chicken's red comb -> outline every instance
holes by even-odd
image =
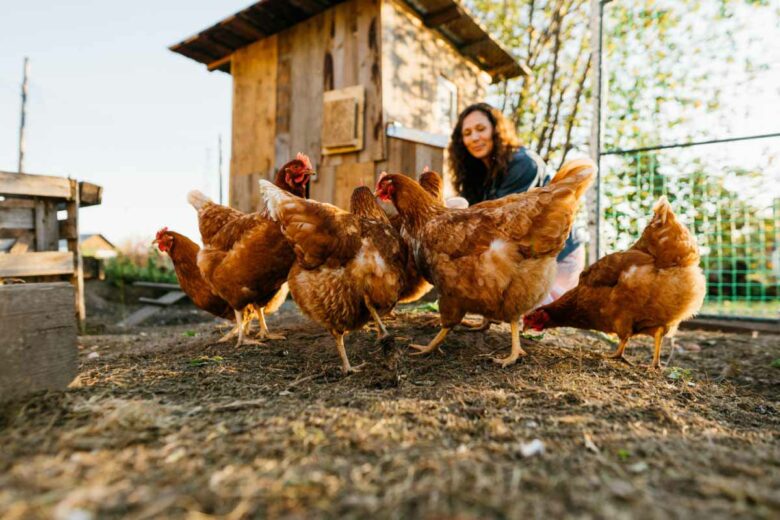
[[[168,226],[162,228],[157,232],[156,236],[158,240],[163,234],[164,234],[168,232]]]
[[[309,158],[306,154],[299,152],[296,156],[296,160],[303,162],[304,166],[308,169],[313,170],[313,167]]]

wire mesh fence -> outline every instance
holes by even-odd
[[[702,264],[707,280],[707,294],[702,315],[747,319],[780,320],[780,165],[777,160],[780,149],[780,133],[755,137],[629,150],[604,151],[601,160],[601,190],[602,217],[599,227],[603,255],[627,248],[638,238],[652,214],[653,203],[662,195],[666,195],[676,213],[696,235],[702,256]]]

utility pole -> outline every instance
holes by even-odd
[[[601,170],[601,155],[603,128],[602,115],[605,105],[605,100],[603,84],[605,69],[603,62],[603,23],[604,5],[612,0],[590,0],[590,19],[593,72],[593,113],[590,138],[590,148],[591,156],[598,168],[596,181],[586,196],[588,211],[588,226],[590,233],[590,242],[588,246],[588,260],[590,264],[596,262],[602,254],[601,232],[603,228],[602,222],[601,191],[601,182],[603,178]]]
[[[222,137],[219,133],[218,140],[218,168],[219,190],[219,204],[222,205],[223,203],[223,178],[222,167],[223,163],[222,144]]]
[[[29,63],[29,57],[24,58],[23,78],[21,94],[21,115],[20,120],[19,143],[18,166],[17,170],[19,173],[23,173],[24,151],[25,142],[24,137],[26,114],[26,105],[28,89]]]

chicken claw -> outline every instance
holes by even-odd
[[[442,328],[437,335],[428,345],[424,345],[410,344],[409,347],[419,351],[409,354],[414,356],[427,354],[437,349],[439,353],[444,354],[444,352],[440,349],[440,345],[443,341],[450,329],[448,328]]]
[[[265,320],[264,311],[262,308],[255,309],[255,313],[260,325],[260,330],[257,336],[260,340],[264,339],[275,340],[285,340],[286,336],[282,335],[282,334],[270,333],[267,325]]]
[[[366,364],[364,363],[354,367],[350,364],[345,348],[344,343],[344,334],[333,331],[332,330],[332,334],[336,340],[336,346],[342,361],[342,365],[341,370],[346,376],[347,374],[359,372],[361,368]]]
[[[606,359],[612,359],[620,361],[630,366],[634,366],[629,360],[624,357],[624,352],[628,342],[628,338],[621,338],[618,346],[614,352],[602,356]]]
[[[514,364],[518,358],[526,356],[527,354],[522,348],[520,340],[520,328],[518,320],[511,321],[511,327],[512,345],[510,355],[504,358],[493,358],[494,362],[499,364],[504,367]]]

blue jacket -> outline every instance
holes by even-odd
[[[545,173],[546,166],[542,159],[534,153],[528,151],[525,147],[521,147],[514,155],[508,164],[506,173],[503,177],[496,179],[486,192],[484,200],[494,200],[515,193],[525,192],[532,188],[544,186],[550,183],[551,177]],[[556,258],[559,263],[580,246],[581,242],[575,238],[573,230],[567,238],[563,249]]]

